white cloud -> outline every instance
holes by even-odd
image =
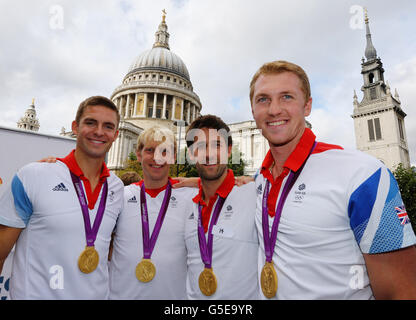
[[[310,120],[319,140],[349,146],[356,145],[351,117],[353,88],[359,95],[362,82],[360,60],[365,50],[365,29],[351,29],[351,5],[368,6],[374,45],[384,64],[390,85],[398,88],[404,109],[407,114],[406,125],[412,162],[416,162],[416,116],[415,112],[416,94],[412,88],[415,78],[416,43],[414,39],[416,2],[404,0],[399,4],[385,0],[377,2],[340,0],[330,4],[325,0],[305,1],[262,0],[162,1],[104,1],[92,0],[86,1],[38,0],[36,1],[0,2],[2,17],[0,21],[2,49],[0,53],[0,103],[2,110],[0,125],[14,126],[35,96],[41,132],[57,134],[62,126],[69,128],[79,102],[90,95],[100,94],[109,96],[121,82],[133,60],[141,53],[152,46],[156,29],[161,19],[161,10],[166,8],[171,50],[180,56],[187,65],[195,91],[201,98],[204,113],[215,113],[229,123],[252,119],[248,98],[248,86],[252,75],[263,62],[284,58],[301,65],[308,72],[312,84],[314,103]],[[50,22],[53,17],[49,10],[54,5],[62,6],[64,15],[64,29],[51,29]]]

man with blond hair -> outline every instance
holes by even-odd
[[[184,234],[185,222],[191,211],[191,200],[196,193],[196,189],[186,188],[172,189],[172,185],[177,182],[169,177],[169,168],[175,161],[176,145],[174,135],[170,129],[159,127],[153,127],[142,132],[138,139],[137,158],[143,168],[143,180],[125,187],[124,192],[124,209],[118,220],[114,237],[112,258],[110,264],[110,299],[135,299],[139,300],[148,299],[186,299],[187,252],[185,246],[185,238]]]
[[[348,150],[339,146],[317,142],[312,131],[305,127],[305,117],[311,113],[312,101],[308,77],[301,67],[287,61],[275,61],[263,65],[255,74],[250,85],[250,99],[253,116],[264,137],[268,140],[270,148],[255,179],[258,194],[256,220],[260,244],[258,261],[260,282],[263,297],[276,299],[403,299],[416,298],[416,259],[415,236],[410,224],[397,184],[392,174],[379,160],[356,150]]]

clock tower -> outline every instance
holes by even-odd
[[[388,82],[384,78],[384,72],[383,65],[372,42],[367,13],[365,10],[366,41],[365,58],[362,58],[361,69],[361,73],[363,76],[363,84],[361,90],[364,94],[360,103],[354,89],[353,106],[354,106],[353,115],[357,149],[376,157],[384,163],[390,170],[394,171],[401,162],[405,168],[410,167],[410,161],[406,134],[404,120],[406,113],[402,110],[397,88],[393,96]]]

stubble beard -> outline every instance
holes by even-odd
[[[226,171],[227,167],[227,165],[220,165],[217,170],[216,173],[210,174],[212,175],[206,173],[205,169],[201,166],[203,165],[196,165],[196,167],[198,174],[201,179],[201,180],[212,181],[219,179],[224,173]]]

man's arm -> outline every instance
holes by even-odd
[[[416,299],[416,246],[411,246],[400,250],[383,253],[373,254],[364,254],[364,256],[371,285],[374,296],[377,299]]]
[[[8,227],[3,225],[0,225],[0,274],[1,274],[3,267],[4,262],[12,249],[18,238],[20,234],[23,229],[19,228]]]

